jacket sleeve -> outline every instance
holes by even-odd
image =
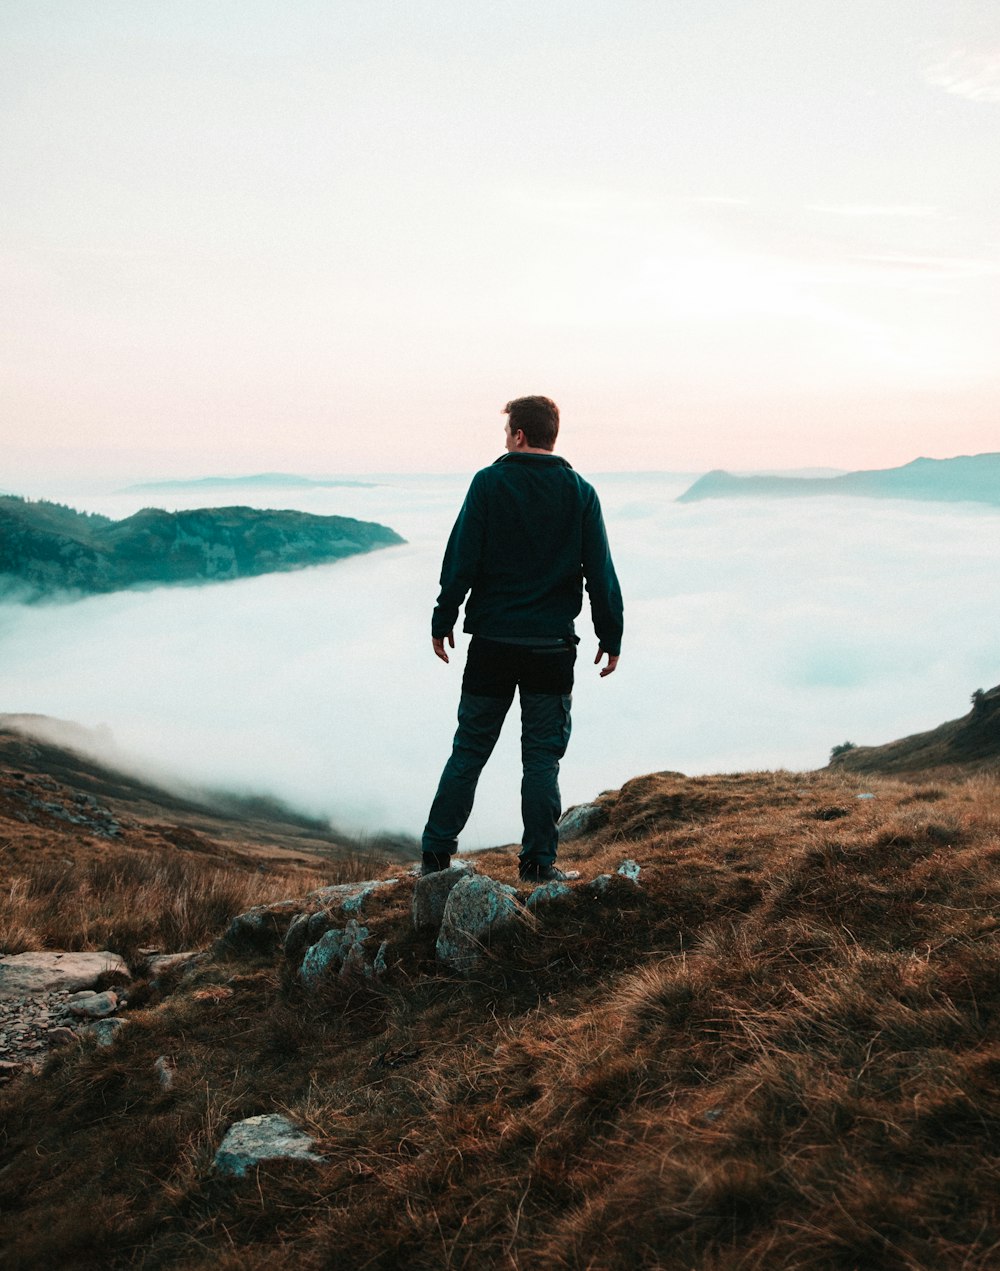
[[[440,591],[432,618],[432,638],[441,639],[454,629],[460,609],[479,572],[486,532],[486,514],[485,501],[478,478],[474,478],[448,540],[440,576]]]
[[[623,629],[623,602],[619,583],[613,564],[599,501],[595,491],[583,511],[583,572],[589,597],[594,628],[601,647],[605,652],[616,656],[620,654]]]

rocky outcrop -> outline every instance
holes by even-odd
[[[412,906],[412,920],[414,929],[420,931],[440,928],[448,898],[453,888],[464,878],[474,872],[474,867],[468,863],[435,872],[419,878],[414,887]]]
[[[484,875],[465,875],[451,890],[448,896],[436,945],[437,958],[445,965],[464,974],[472,971],[480,959],[492,932],[516,919],[521,912],[516,889]]]
[[[330,929],[313,945],[306,949],[298,975],[306,988],[313,990],[334,976],[345,978],[352,976],[371,977],[385,970],[386,941],[381,946],[370,963],[363,945],[369,936],[368,928],[360,926],[356,919],[350,919],[344,929]]]
[[[270,952],[283,942],[291,923],[301,911],[303,902],[296,900],[288,900],[269,904],[256,906],[234,917],[221,938],[220,944],[236,952]]]

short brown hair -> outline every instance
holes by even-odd
[[[503,411],[509,418],[511,431],[523,430],[528,446],[550,450],[553,449],[559,430],[559,409],[552,400],[543,396],[527,396],[508,401]]]

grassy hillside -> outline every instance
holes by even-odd
[[[464,980],[435,963],[432,938],[410,931],[411,877],[373,896],[363,915],[374,945],[387,938],[389,971],[381,981],[344,979],[307,998],[279,951],[218,949],[188,977],[132,991],[125,1028],[105,1051],[86,1043],[56,1052],[39,1078],[15,1080],[0,1093],[7,1128],[0,1149],[5,1266],[224,1268],[706,1268],[710,1271],[992,1268],[1000,1245],[1000,785],[995,772],[908,781],[831,771],[811,774],[753,773],[691,779],[670,772],[640,778],[605,796],[602,830],[565,848],[563,862],[589,878],[632,856],[643,866],[639,889],[620,879],[598,897],[583,886],[495,938],[478,973]],[[238,1182],[217,1177],[210,1164],[226,1127],[242,1116],[285,1111],[315,1134],[327,1161],[265,1165]],[[477,857],[479,869],[515,883],[513,850]],[[153,1066],[161,1055],[176,1063],[174,1086],[164,1090]],[[272,895],[302,895],[301,882],[264,879]],[[173,901],[182,904],[188,884],[178,870]]]
[[[935,769],[956,768],[967,771],[981,766],[992,771],[1000,761],[1000,685],[987,691],[977,690],[972,696],[972,709],[962,718],[946,722],[933,729],[880,745],[838,747],[831,761],[830,767],[857,773],[912,773]]]
[[[39,597],[55,592],[102,593],[137,585],[218,581],[304,567],[404,542],[394,531],[378,524],[333,516],[319,516],[297,511],[265,511],[244,507],[209,508],[170,513],[149,507],[121,521],[78,512],[62,505],[7,496],[0,498],[0,583]]]

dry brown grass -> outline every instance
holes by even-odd
[[[708,1271],[931,1271],[932,1267],[984,1271],[1000,1264],[1000,786],[995,775],[917,784],[833,774],[756,773],[688,780],[672,775],[639,779],[608,799],[608,826],[564,857],[590,876],[633,856],[644,866],[641,890],[619,881],[600,899],[579,892],[496,941],[477,976],[462,981],[436,968],[431,940],[408,930],[409,881],[374,902],[367,925],[391,943],[390,972],[381,984],[338,983],[313,1000],[273,958],[211,960],[169,997],[152,995],[111,1049],[58,1052],[41,1078],[8,1089],[0,1180],[9,1267],[334,1268],[704,1268]],[[274,1164],[237,1183],[215,1179],[209,1162],[226,1126],[239,1117],[283,1109],[313,1129],[328,1156],[324,1166]],[[160,1053],[177,1060],[175,1089],[164,1094],[152,1068]],[[493,853],[481,865],[512,881],[513,856]]]
[[[38,948],[114,950],[130,961],[143,944],[173,951],[201,947],[215,939],[232,916],[255,905],[297,895],[329,883],[367,878],[385,866],[382,858],[366,852],[354,853],[332,863],[322,874],[293,866],[272,866],[267,870],[237,859],[227,862],[155,847],[92,846],[75,857],[45,852],[6,869],[0,882],[0,953],[9,954]]]

